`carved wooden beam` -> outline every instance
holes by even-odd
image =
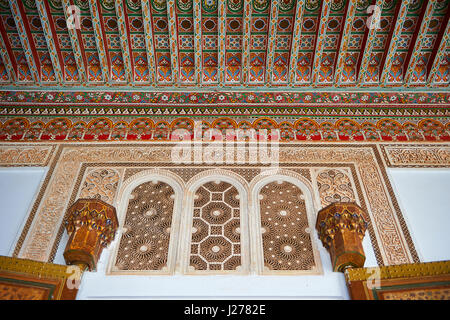
[[[147,59],[149,74],[149,81],[152,86],[156,85],[156,74],[155,59],[154,46],[152,26],[151,19],[151,15],[150,0],[141,0],[142,12],[143,23],[145,36],[146,49]]]
[[[271,4],[270,15],[269,31],[269,36],[267,44],[266,69],[265,75],[265,81],[268,86],[270,86],[272,82],[273,66],[274,63],[275,49],[277,37],[278,15],[279,9],[279,0],[272,0]]]
[[[4,36],[6,36],[6,33],[4,31],[2,22],[0,22],[0,56],[8,74],[9,81],[6,82],[16,82],[17,80],[17,67],[15,63],[15,60],[13,56],[9,55],[13,53],[9,51],[4,41]],[[14,60],[14,65],[13,63]]]
[[[75,300],[77,295],[79,286],[82,278],[83,270],[74,266],[68,266],[24,259],[2,256],[0,256],[0,278],[3,280],[0,282],[1,300]]]
[[[413,46],[412,53],[408,55],[405,61],[404,68],[406,71],[403,75],[404,84],[410,85],[413,81],[414,83],[421,82],[418,78],[416,82],[412,76],[414,71],[416,70],[419,59],[422,53],[423,45],[423,40],[424,40],[431,21],[433,17],[434,8],[436,1],[431,0],[428,3],[425,10],[422,10],[422,18],[420,28],[418,33],[415,38],[415,42],[411,42]],[[426,75],[423,82],[424,84],[426,81]],[[426,71],[426,66],[424,66],[424,67]],[[410,50],[411,53],[411,47]]]
[[[62,84],[65,80],[63,71],[64,65],[56,34],[54,27],[50,22],[49,18],[50,10],[48,1],[40,0],[36,0],[37,10],[39,14],[49,53],[56,76],[58,84]]]
[[[448,85],[450,81],[449,72],[450,67],[447,54],[450,49],[450,23],[447,19],[447,21],[444,34],[437,50],[437,54],[436,55],[432,62],[432,66],[428,78],[428,84],[432,86],[437,85]],[[447,80],[443,77],[438,77],[438,72],[442,75],[446,74],[439,72],[440,66],[444,64],[445,63],[444,67],[447,71]]]
[[[340,79],[344,66],[348,51],[348,48],[351,35],[351,30],[356,11],[356,0],[348,0],[347,4],[347,8],[344,14],[345,22],[344,26],[340,34],[340,45],[338,51],[338,56],[335,60],[334,77],[334,84],[340,84]]]
[[[358,78],[358,77],[360,73],[361,65],[363,57],[363,53],[361,51],[366,47],[369,33],[371,30],[370,28],[366,28],[362,41],[361,47],[360,48],[360,52],[358,56],[356,67],[355,69],[356,79],[355,81],[358,86],[360,84]],[[380,14],[381,16],[383,2],[381,3],[378,8],[380,8]],[[372,4],[376,5],[376,1],[374,0],[373,0]],[[376,20],[375,22],[371,22],[374,24],[376,24]],[[366,27],[367,25],[367,19],[366,21]]]
[[[450,17],[450,9],[448,8],[445,16],[442,22],[434,43],[432,51],[427,62],[426,79],[429,86],[430,72],[434,63],[437,58],[436,56],[438,52],[444,38],[444,34],[446,33],[446,29],[447,29]],[[444,57],[446,56],[442,51],[441,55]]]
[[[377,82],[372,82],[369,84],[374,84],[376,85],[381,83],[382,87],[384,85],[381,81],[381,75],[383,71],[387,57],[388,53],[388,48],[390,47],[391,41],[395,31],[395,24],[392,28],[391,26],[388,36],[386,40],[386,45],[384,45],[383,54],[382,52],[381,59],[376,67],[378,68],[377,76],[378,78]],[[393,21],[397,21],[402,5],[402,1],[397,1],[397,3],[395,6],[393,18],[392,22]]]
[[[26,60],[32,76],[34,82],[40,84],[41,79],[40,74],[40,65],[39,58],[37,55],[36,49],[32,40],[32,36],[29,28],[22,1],[13,0],[9,0],[11,11],[14,18],[17,29],[25,56]]]
[[[293,30],[291,50],[290,56],[288,82],[289,85],[292,86],[295,84],[296,80],[297,61],[300,49],[300,43],[301,33],[303,21],[303,15],[305,8],[305,0],[298,0],[296,9],[295,14],[295,21]]]
[[[242,50],[242,59],[241,84],[248,87],[248,78],[250,58],[250,47],[251,29],[252,21],[251,23],[252,11],[252,0],[244,0],[243,26]]]
[[[368,30],[366,40],[363,46],[364,52],[360,60],[359,65],[357,69],[357,83],[364,84],[365,80],[365,75],[372,55],[374,43],[375,43],[376,37],[378,30],[377,28],[372,28]],[[383,8],[384,0],[376,0],[375,6],[379,8]]]
[[[403,25],[407,16],[409,1],[401,1],[401,5],[398,14],[396,18],[396,24],[390,41],[389,48],[383,59],[385,63],[381,64],[380,62],[380,69],[382,72],[380,82],[381,85],[385,85],[388,78],[387,76],[391,69],[394,59],[395,54],[397,50],[398,44],[402,31]]]
[[[327,31],[326,33],[328,22],[329,16],[331,9],[330,7],[331,3],[330,1],[322,1],[322,7],[319,26],[316,39],[316,43],[313,64],[311,70],[311,81],[313,85],[318,85],[318,75],[320,67],[321,62],[323,57],[323,50],[325,38],[327,37]]]
[[[179,77],[179,65],[178,56],[179,58],[178,52],[177,29],[175,1],[176,0],[167,0],[167,16],[168,20],[169,38],[169,43],[171,55],[171,62],[172,80],[175,85],[177,85]]]
[[[94,31],[97,47],[98,56],[103,76],[104,81],[107,82],[111,81],[111,68],[108,56],[107,55],[106,36],[100,20],[100,11],[99,13],[100,3],[96,0],[89,0],[89,4],[91,16],[92,23]]]
[[[194,32],[194,37],[195,59],[195,78],[198,85],[201,86],[203,74],[202,76],[202,63],[203,59],[202,58],[202,36],[201,15],[202,17],[201,9],[201,5],[200,1],[193,1],[193,10]]]
[[[79,75],[81,82],[87,82],[88,80],[86,72],[87,67],[87,63],[86,63],[84,54],[82,52],[82,48],[80,45],[81,38],[80,31],[74,28],[68,28],[68,33],[70,37],[72,49],[75,59]],[[62,8],[66,21],[68,21],[69,17],[73,12],[68,8],[74,3],[69,0],[62,0]]]
[[[68,209],[67,218],[64,223],[68,234],[69,234],[69,239],[64,252],[64,257],[67,264],[83,265],[89,268],[90,271],[96,270],[97,263],[104,248],[114,240],[118,225],[118,221],[115,208],[102,200],[96,199],[79,199]]]
[[[134,73],[133,75],[134,66],[133,62],[131,58],[132,55],[131,50],[131,40],[128,29],[127,24],[127,18],[124,6],[125,4],[125,0],[120,1],[115,1],[115,10],[117,21],[120,38],[121,48],[124,65],[127,81],[130,83],[134,82]]]
[[[219,86],[223,86],[225,84],[226,56],[226,0],[219,0],[218,3],[218,82]]]
[[[353,203],[336,202],[331,204],[319,211],[317,216],[316,227],[320,239],[325,248],[329,251],[331,258],[333,270],[342,272],[349,267],[354,267],[358,268],[364,266],[365,258],[362,242],[368,225],[364,217],[368,215],[357,205]]]

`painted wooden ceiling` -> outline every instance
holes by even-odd
[[[0,81],[4,87],[44,86],[65,87],[83,86],[92,87],[220,87],[305,87],[309,88],[326,87],[345,89],[349,87],[415,87],[423,88],[448,86],[450,62],[449,0],[297,0],[47,0],[0,0]],[[68,28],[67,21],[72,18],[76,28]],[[75,8],[79,9],[79,21]]]

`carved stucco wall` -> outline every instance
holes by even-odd
[[[122,170],[117,171],[113,169],[107,168],[93,168],[87,171],[83,181],[83,183],[79,193],[78,198],[88,198],[99,199],[107,203],[112,204],[114,203],[115,198],[119,184]]]
[[[410,235],[386,174],[386,166],[399,166],[446,167],[450,166],[450,149],[448,145],[373,144],[340,144],[302,145],[286,144],[280,147],[280,168],[289,172],[302,175],[312,185],[312,202],[315,212],[332,199],[353,199],[369,212],[369,235],[379,264],[395,264],[418,261],[418,256]],[[0,161],[2,166],[22,165],[33,166],[48,166],[49,170],[42,187],[30,211],[29,217],[16,245],[15,256],[45,261],[50,261],[54,258],[63,231],[61,224],[65,210],[80,194],[88,194],[93,190],[109,186],[103,190],[117,203],[124,178],[151,168],[165,168],[174,174],[184,172],[176,176],[180,184],[185,185],[188,181],[182,181],[205,170],[208,166],[177,167],[170,164],[170,145],[134,144],[101,145],[97,144],[32,144],[15,143],[0,145]],[[226,168],[241,176],[243,181],[248,184],[256,177],[259,169],[249,164]],[[113,181],[106,179],[103,185],[98,185],[93,188],[88,186],[103,180],[94,178],[94,172],[101,169],[115,171]],[[246,192],[251,193],[250,187]]]

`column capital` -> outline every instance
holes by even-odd
[[[335,202],[320,210],[317,217],[316,226],[321,241],[325,248],[329,251],[332,261],[333,271],[343,271],[348,267],[363,267],[365,260],[365,256],[362,243],[367,227],[367,223],[364,218],[367,214],[356,203],[348,202],[345,203]]]
[[[65,226],[69,235],[69,239],[64,253],[64,257],[67,264],[86,265],[89,270],[95,270],[103,248],[113,241],[118,227],[118,221],[115,208],[103,201],[98,199],[78,199],[68,210],[65,222]]]

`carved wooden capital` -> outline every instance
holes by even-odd
[[[319,232],[319,236],[325,248],[329,251],[331,258],[334,271],[339,271],[343,272],[347,267],[364,267],[365,256],[362,243],[367,227],[367,223],[364,219],[365,213],[356,203],[341,203],[335,202],[319,211],[316,224],[316,228]]]
[[[118,221],[115,208],[103,201],[98,199],[78,199],[68,210],[67,218],[65,222],[66,229],[70,237],[64,253],[64,257],[67,264],[85,265],[91,270],[95,270],[103,248],[113,241],[118,227]]]

